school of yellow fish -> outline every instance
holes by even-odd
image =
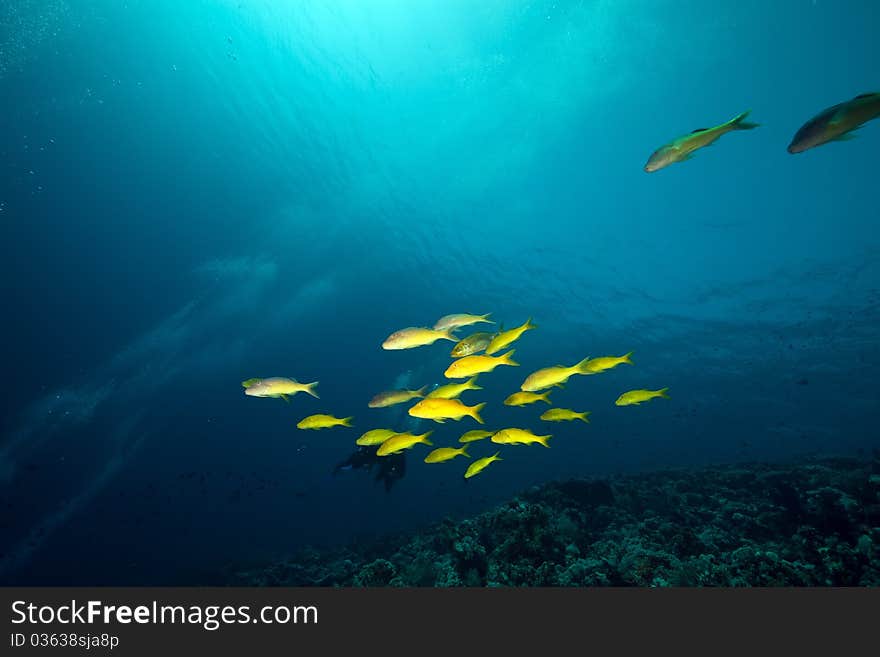
[[[538,328],[529,320],[510,330],[478,331],[461,338],[455,333],[465,327],[481,324],[496,325],[487,315],[452,314],[442,317],[432,326],[407,327],[391,333],[381,345],[384,350],[404,350],[431,345],[440,340],[455,342],[450,354],[453,360],[443,373],[446,378],[466,381],[449,383],[429,390],[429,385],[416,390],[394,390],[379,392],[366,404],[371,408],[382,408],[417,400],[408,410],[409,416],[441,422],[469,417],[481,425],[485,423],[480,414],[486,402],[467,405],[459,399],[464,392],[483,390],[476,378],[501,366],[518,367],[512,347],[526,332]],[[541,402],[549,406],[538,417],[544,422],[579,421],[589,423],[590,412],[555,407],[550,395],[554,387],[562,387],[572,376],[598,374],[624,364],[632,365],[631,352],[621,356],[588,357],[568,367],[557,365],[540,369],[528,375],[519,388],[504,399],[503,405],[521,407]],[[827,108],[808,121],[797,131],[788,147],[788,153],[797,154],[825,144],[852,139],[855,130],[880,116],[880,92],[868,92]],[[710,128],[700,128],[667,143],[653,152],[643,169],[650,174],[675,163],[690,160],[698,150],[711,145],[728,132],[754,130],[759,124],[746,121],[748,110],[725,122]],[[459,439],[460,447],[446,446],[436,447],[423,459],[427,463],[443,463],[461,456],[469,459],[468,444],[488,438],[497,445],[541,445],[548,448],[551,434],[537,435],[526,429],[510,427],[492,431],[480,429],[467,431]],[[354,442],[362,446],[377,446],[377,456],[396,454],[420,444],[435,447],[429,439],[432,431],[417,435],[385,428],[367,430]],[[292,396],[302,391],[318,399],[317,382],[303,383],[286,377],[250,378],[242,382],[246,396],[278,398],[288,402]],[[300,420],[296,426],[304,430],[352,426],[352,417],[339,418],[328,414],[312,414]],[[669,399],[666,387],[658,389],[637,389],[623,392],[614,403],[618,406],[638,405],[656,398]],[[472,461],[464,473],[465,479],[476,475],[500,458],[500,450]]]
[[[370,408],[382,408],[415,401],[408,409],[409,416],[441,423],[471,418],[482,426],[484,422],[480,414],[487,402],[466,405],[459,397],[465,392],[483,390],[483,386],[477,385],[477,378],[501,366],[520,366],[513,360],[514,348],[494,356],[519,340],[526,332],[537,328],[530,318],[520,326],[504,331],[502,326],[496,332],[477,332],[458,338],[456,331],[480,323],[495,324],[490,315],[452,314],[441,318],[431,327],[407,327],[394,332],[381,345],[386,350],[410,349],[430,345],[441,339],[456,342],[449,355],[454,359],[443,374],[448,379],[465,380],[436,387],[425,386],[416,390],[390,390],[377,393],[366,405]],[[460,457],[473,458],[468,451],[470,443],[487,439],[499,446],[525,446],[536,444],[548,448],[552,434],[538,435],[527,429],[510,427],[496,430],[471,429],[458,438],[459,446],[436,446],[429,438],[433,431],[417,434],[386,428],[369,429],[354,441],[359,446],[377,446],[377,456],[396,454],[421,444],[434,448],[424,458],[425,463],[444,463]],[[503,405],[523,407],[540,402],[548,405],[538,418],[544,422],[580,421],[589,424],[591,412],[555,407],[550,397],[553,388],[562,387],[573,375],[595,375],[624,364],[633,365],[630,352],[620,356],[588,357],[569,367],[557,365],[540,369],[527,375],[518,391],[513,392],[503,401]],[[247,379],[241,383],[247,396],[288,399],[299,392],[304,392],[318,399],[317,382],[305,384],[285,377]],[[307,430],[352,426],[353,417],[338,418],[329,414],[312,414],[299,421],[296,428]],[[623,392],[614,403],[618,406],[638,405],[656,398],[669,399],[666,387],[654,390],[638,389]],[[493,463],[501,460],[499,448],[494,454],[471,461],[463,475],[466,480],[480,473]]]

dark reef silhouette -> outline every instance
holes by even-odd
[[[270,566],[237,574],[235,584],[308,586],[880,586],[880,452],[875,451],[872,459],[822,458],[787,464],[754,463],[614,476],[604,479],[555,482],[532,488],[503,505],[464,521],[445,520],[421,531],[390,536],[372,543],[327,550],[309,548]]]

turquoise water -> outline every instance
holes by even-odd
[[[856,139],[789,156],[785,149],[797,128],[824,108],[877,88],[879,6],[862,2],[439,2],[78,2],[20,2],[0,8],[0,216],[3,227],[6,373],[0,466],[2,580],[29,583],[184,583],[215,580],[223,568],[274,558],[309,542],[332,544],[486,509],[528,485],[562,477],[745,460],[783,460],[808,453],[854,453],[877,446],[880,272],[875,185],[880,126],[867,124]],[[420,447],[408,456],[406,477],[388,493],[363,472],[330,473],[364,430],[381,426],[434,430],[437,444],[453,443],[473,421],[433,426],[409,420],[405,408],[367,409],[367,400],[384,388],[442,383],[451,342],[396,353],[379,348],[390,332],[456,312],[487,313],[510,328],[532,317],[538,326],[515,345],[518,366],[481,376],[485,391],[466,393],[466,402],[487,401],[487,427],[541,426],[536,408],[508,408],[499,403],[538,367],[633,351],[634,366],[576,379],[551,395],[558,405],[593,412],[590,426],[552,425],[552,447],[509,450],[504,462],[465,484],[462,463],[426,466]],[[729,134],[690,160],[649,175],[641,169],[653,149],[694,129],[720,124],[748,108],[759,129]],[[320,383],[321,400],[246,399],[239,382],[253,376],[290,376]],[[355,416],[354,429],[305,433],[293,425],[313,411]],[[624,389],[668,387],[672,398],[626,409],[612,404]],[[472,449],[475,456],[493,453],[485,441]]]

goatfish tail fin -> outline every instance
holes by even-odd
[[[669,388],[665,387],[657,391],[658,396],[663,398],[670,399],[670,397],[667,393]]]
[[[350,416],[345,418],[341,419],[340,424],[342,426],[348,427],[352,427],[351,423],[354,418],[354,416]]]
[[[513,355],[516,351],[512,348],[510,351],[500,356],[501,362],[507,365],[514,366],[519,366],[519,363],[512,360]]]
[[[315,389],[319,382],[315,381],[307,384],[305,384],[304,392],[314,397],[320,399]]]
[[[473,390],[481,390],[484,389],[480,386],[476,385],[477,377],[476,375],[469,380],[467,382],[468,389]]]
[[[504,460],[499,457],[500,451],[498,451],[490,458],[497,461]]]
[[[525,330],[534,329],[538,328],[538,326],[532,322],[532,318],[530,317],[529,317],[525,325]]]
[[[467,450],[466,452],[467,446],[466,444],[459,449],[459,453],[464,456],[470,458],[470,454],[468,454]]]
[[[547,391],[546,391],[542,394],[538,396],[538,399],[545,401],[548,405],[552,405],[552,403],[549,398],[549,395],[551,391],[549,388]]]
[[[738,115],[728,122],[728,124],[732,130],[747,130],[756,128],[760,126],[760,124],[745,121],[751,110],[746,110],[746,111]]]
[[[622,357],[621,362],[622,363],[630,364],[632,365],[633,363],[631,359],[633,353],[632,351],[627,353]]]
[[[459,338],[455,336],[455,332],[458,327],[453,327],[444,330],[441,335],[439,339],[443,339],[450,340],[455,342],[459,342]]]
[[[479,413],[485,406],[487,402],[483,402],[478,404],[471,409],[470,416],[481,424],[485,424],[484,420],[480,417]]]
[[[588,356],[573,366],[571,369],[575,372],[582,374],[589,374],[591,373],[587,366],[591,358]]]
[[[422,387],[415,391],[411,391],[414,395],[415,397],[419,397],[424,398],[430,387],[430,385],[426,385]]]
[[[589,423],[590,421],[587,416],[591,413],[588,411],[586,412],[578,413],[576,416],[584,422]]]
[[[538,436],[537,438],[537,442],[546,448],[549,448],[548,440],[553,436],[551,435],[546,435],[544,436]]]
[[[481,320],[485,322],[487,322],[492,324],[496,323],[494,321],[489,319],[490,314],[492,313],[487,313],[483,315],[480,315]]]

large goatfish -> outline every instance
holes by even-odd
[[[867,122],[880,116],[880,92],[862,94],[848,101],[833,106],[823,111],[805,124],[798,130],[788,148],[788,152],[792,154],[799,153],[814,147],[833,141],[844,141],[854,138],[851,132]]]
[[[757,128],[759,124],[744,121],[750,111],[745,111],[727,122],[712,128],[699,128],[688,134],[678,138],[656,150],[650,157],[644,168],[645,172],[653,172],[672,164],[690,159],[696,150],[703,147],[709,146],[726,133],[737,130],[747,130]]]
[[[423,327],[407,327],[391,334],[382,344],[382,348],[386,350],[395,350],[408,349],[432,344],[439,339],[443,339],[458,342],[458,338],[453,335],[453,329],[436,330]]]
[[[281,398],[289,402],[289,397],[299,392],[305,392],[313,397],[318,398],[314,388],[318,385],[317,381],[310,383],[301,383],[294,379],[283,377],[273,377],[265,379],[253,378],[242,381],[246,396],[260,397]]]

